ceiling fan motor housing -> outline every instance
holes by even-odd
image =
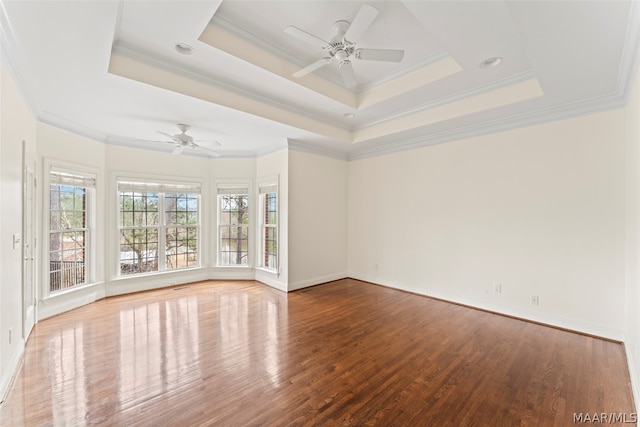
[[[355,44],[345,39],[344,37],[350,25],[349,22],[341,20],[334,23],[333,26],[334,35],[331,39],[329,44],[330,48],[329,52],[331,56],[341,61],[346,59],[353,54],[355,48]]]
[[[180,130],[182,133],[174,135],[174,140],[179,143],[183,145],[189,145],[193,144],[193,139],[191,136],[186,134],[186,132],[190,129],[190,125],[184,124],[177,124],[177,126]]]

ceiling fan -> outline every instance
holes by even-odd
[[[335,59],[339,62],[339,70],[345,85],[350,88],[355,86],[357,82],[351,63],[351,59],[393,62],[401,62],[404,55],[404,50],[386,49],[372,49],[356,48],[356,43],[352,41],[359,39],[366,31],[378,14],[378,10],[365,3],[359,10],[352,23],[342,20],[333,23],[333,36],[328,42],[296,27],[292,26],[285,27],[284,32],[308,43],[327,51],[328,55],[295,72],[293,76],[297,78],[302,77],[330,63]]]
[[[186,133],[190,129],[190,125],[180,123],[176,125],[181,132],[173,135],[161,131],[157,131],[158,133],[169,137],[172,141],[162,141],[165,142],[175,144],[175,148],[171,153],[177,155],[182,154],[185,149],[188,148],[201,151],[212,157],[219,157],[221,154],[208,148],[203,146],[204,143],[214,146],[220,146],[221,144],[216,141],[198,140],[194,140],[194,138]]]

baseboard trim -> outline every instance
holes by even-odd
[[[341,272],[343,273],[334,274],[308,279],[303,280],[288,284],[288,292],[296,291],[302,289],[343,279],[348,277],[347,272]]]
[[[23,361],[25,347],[25,343],[23,339],[20,339],[19,345],[17,345],[17,350],[14,354],[9,364],[0,379],[0,410],[9,393],[13,387],[17,374]]]
[[[624,346],[625,353],[627,360],[628,371],[630,379],[630,384],[634,401],[634,406],[636,409],[636,414],[638,411],[638,406],[640,403],[640,385],[638,382],[638,372],[632,352],[628,344],[630,341],[626,336]]]
[[[594,325],[585,325],[577,323],[570,325],[564,325],[554,322],[553,319],[544,319],[512,313],[493,308],[488,307],[457,299],[453,296],[444,295],[435,295],[377,282],[370,279],[350,275],[349,278],[374,285],[396,290],[416,295],[473,309],[489,313],[544,326],[572,333],[578,334],[621,344],[624,344],[624,332],[620,331],[614,331],[598,327]]]
[[[287,292],[287,286],[286,282],[279,281],[280,276],[278,274],[265,271],[261,270],[256,270],[256,272],[254,280],[259,282],[267,286],[274,288],[283,292]]]

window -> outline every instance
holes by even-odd
[[[118,184],[119,206],[119,228],[120,232],[119,253],[120,275],[126,275],[190,268],[199,266],[199,262],[200,184],[169,184],[119,180]]]
[[[92,204],[95,193],[96,181],[95,175],[64,169],[51,165],[49,178],[49,292],[55,292],[71,288],[88,283],[90,278],[89,264],[90,256],[90,242],[92,238],[93,209]]]
[[[261,230],[260,239],[260,266],[269,269],[276,270],[278,258],[278,241],[277,218],[278,211],[277,190],[276,184],[269,184],[267,185],[260,185],[259,189],[260,223]]]
[[[249,204],[248,187],[240,185],[236,186],[226,185],[218,185],[217,190],[218,212],[218,265],[223,266],[245,266],[249,264],[248,253],[249,255]]]

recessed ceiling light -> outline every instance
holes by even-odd
[[[492,57],[486,59],[479,64],[480,68],[491,68],[496,67],[501,64],[503,58],[499,57]]]
[[[355,116],[355,114],[353,113],[345,113],[344,116],[346,118],[354,118]]]
[[[174,46],[175,50],[179,53],[186,55],[190,55],[193,53],[193,49],[189,44],[180,42],[182,43],[176,43]]]

